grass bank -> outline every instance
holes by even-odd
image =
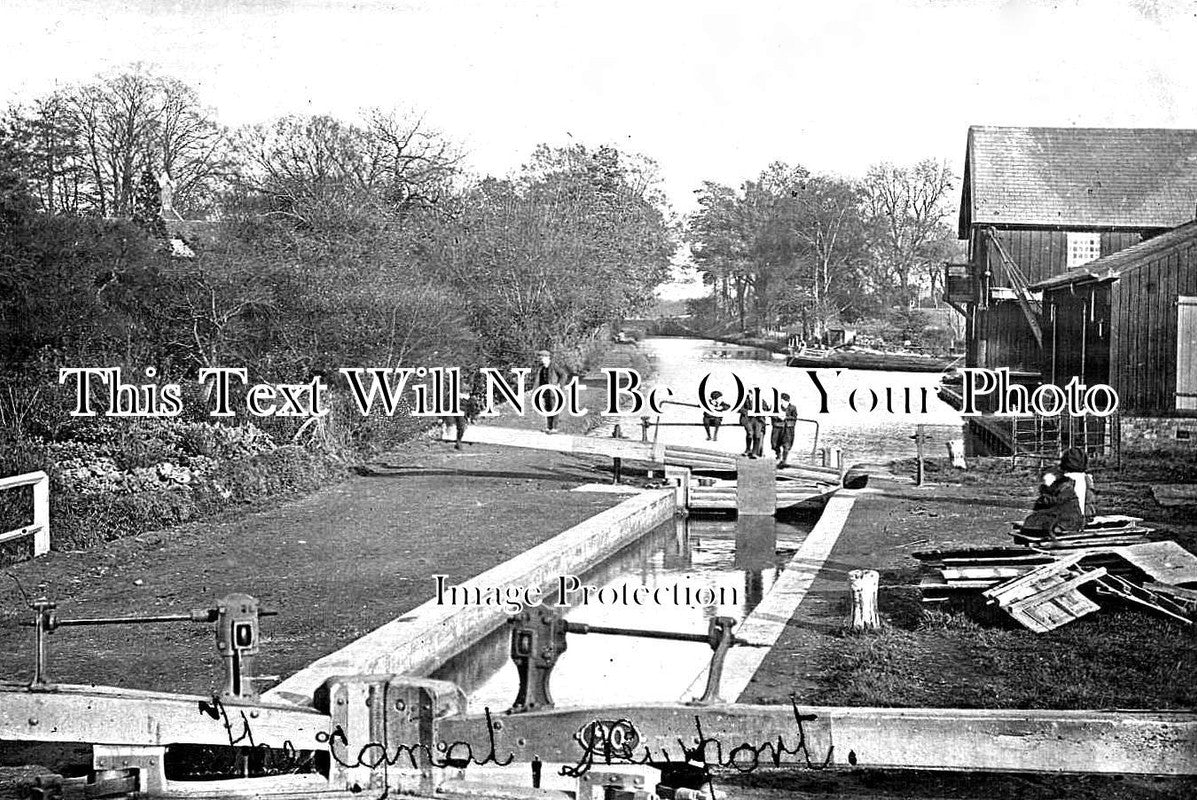
[[[939,461],[928,464],[928,487],[914,487],[909,481],[872,480],[870,492],[860,495],[841,537],[807,597],[741,698],[748,702],[787,702],[792,693],[809,704],[1001,708],[1191,708],[1197,705],[1197,688],[1189,678],[1197,669],[1197,632],[1185,625],[1101,598],[1102,610],[1044,634],[1033,633],[974,597],[945,606],[924,606],[918,587],[919,571],[913,552],[963,547],[1011,546],[1010,522],[1024,518],[1034,499],[1039,470],[994,459],[971,462],[967,470],[956,470]],[[1149,492],[1152,482],[1197,482],[1197,464],[1129,456],[1122,470],[1097,475],[1101,511],[1142,517],[1157,539],[1173,539],[1192,552],[1197,550],[1197,509],[1159,506]],[[846,573],[853,569],[878,569],[882,575],[879,605],[883,629],[859,635],[846,630],[850,607]],[[896,474],[913,474],[912,464],[897,463]]]

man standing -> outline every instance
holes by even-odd
[[[767,426],[765,414],[769,412],[767,405],[759,401],[759,391],[755,389],[748,392],[739,408],[739,414],[740,424],[745,428],[746,440],[745,457],[756,459],[762,456],[765,433]],[[754,408],[754,400],[760,403],[759,408]]]
[[[769,419],[769,423],[771,427],[770,442],[770,447],[779,463],[782,461],[781,449],[781,445],[784,433],[784,398],[788,398],[788,395],[782,394],[783,402],[779,403],[777,407],[773,412]]]
[[[778,468],[786,468],[788,455],[794,443],[796,423],[798,418],[798,409],[791,401],[788,393],[781,393],[782,433],[778,436],[775,428],[775,438],[774,447],[778,460]]]
[[[748,458],[759,458],[763,456],[763,450],[768,422],[766,416],[770,411],[768,405],[761,401],[758,409],[754,410],[751,417],[754,428],[754,446]]]
[[[567,383],[569,379],[569,373],[552,362],[552,354],[547,350],[542,350],[537,353],[539,364],[534,370],[535,379],[534,390],[550,384],[560,387]],[[546,397],[544,403],[547,411],[545,420],[546,424],[545,432],[549,434],[556,433],[557,419],[560,413],[562,404],[559,398],[551,394]]]
[[[738,408],[739,419],[739,423],[743,428],[745,432],[745,449],[742,455],[747,457],[751,457],[755,447],[754,443],[755,429],[750,411],[750,398],[746,396]]]

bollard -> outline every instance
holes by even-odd
[[[954,468],[966,469],[964,439],[953,439],[948,442],[947,446],[951,463]]]
[[[878,630],[880,626],[877,605],[879,574],[876,570],[853,570],[848,573],[849,587],[852,606],[850,625],[854,631]]]

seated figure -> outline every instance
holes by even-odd
[[[1023,521],[1022,530],[1028,533],[1041,532],[1053,540],[1060,534],[1081,531],[1096,515],[1096,493],[1092,479],[1087,472],[1087,457],[1082,449],[1072,447],[1063,454],[1059,469],[1059,475],[1051,472],[1046,473],[1031,514]]]

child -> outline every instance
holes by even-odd
[[[1087,455],[1079,448],[1071,448],[1063,454],[1059,469],[1060,475],[1050,472],[1045,474],[1032,512],[1023,523],[1022,530],[1029,532],[1042,532],[1054,541],[1060,533],[1076,532],[1082,530],[1093,518],[1096,512],[1095,491],[1092,479],[1087,473]]]
[[[718,413],[712,413],[703,409],[703,427],[708,441],[716,441],[723,417]],[[730,405],[721,400],[722,395],[721,391],[712,391],[707,405],[715,412],[722,412],[730,410]]]

